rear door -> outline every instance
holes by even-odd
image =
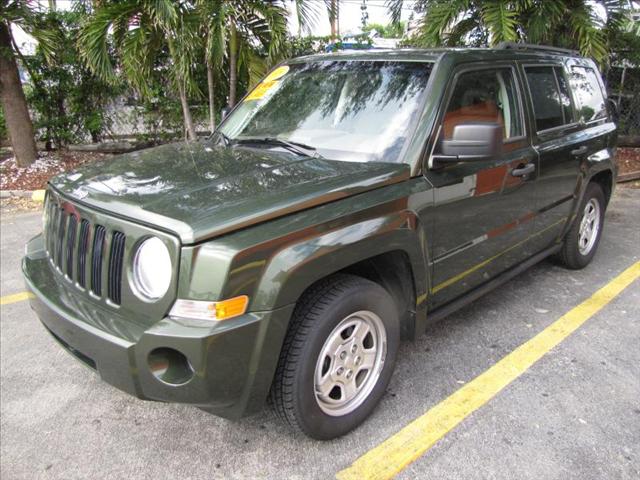
[[[540,161],[535,203],[536,212],[534,237],[532,243],[536,250],[541,250],[560,240],[568,225],[581,187],[581,166],[593,153],[601,148],[597,146],[597,130],[606,115],[604,100],[593,100],[590,95],[594,94],[596,88],[600,91],[596,81],[595,87],[591,85],[592,76],[581,67],[579,71],[572,68],[560,58],[554,62],[544,61],[527,63],[522,66],[527,86],[527,94],[530,107],[530,123],[534,132],[534,147],[538,152]],[[584,93],[581,101],[571,92],[570,85]]]
[[[525,127],[524,114],[516,68],[511,62],[501,62],[490,65],[465,65],[455,72],[452,83],[447,90],[437,125],[439,131],[425,176],[434,187],[435,205],[429,212],[432,228],[426,233],[430,239],[433,258],[431,308],[445,304],[528,257],[527,239],[532,231],[531,213],[535,200],[534,192],[537,166],[537,154],[531,146]],[[496,158],[438,165],[436,160],[442,140],[449,139],[456,125],[477,122],[500,123],[503,127],[503,154]]]

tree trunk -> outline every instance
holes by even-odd
[[[235,104],[236,100],[237,76],[237,53],[238,55],[237,34],[234,22],[232,22],[230,26],[229,50],[229,92],[228,107],[233,108]]]
[[[24,167],[33,163],[38,155],[34,139],[34,132],[20,78],[17,66],[11,46],[11,38],[8,25],[4,22],[0,22],[0,98],[4,111],[5,119],[14,153],[19,166]]]
[[[332,0],[330,5],[328,15],[329,13],[329,18],[331,30],[331,37],[334,41],[339,34],[338,18],[339,16],[339,0]]]
[[[183,114],[184,125],[186,133],[187,140],[196,140],[197,136],[193,122],[189,106],[185,87],[184,82],[179,82],[179,93]]]
[[[213,67],[209,61],[207,61],[207,74],[208,88],[209,108],[209,112],[210,130],[212,134],[215,130],[216,125],[215,110],[214,79]]]

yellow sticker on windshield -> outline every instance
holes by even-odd
[[[281,66],[275,69],[264,79],[262,83],[268,82],[272,82],[278,80],[286,74],[289,70],[289,66],[284,65],[286,66]]]
[[[289,66],[281,66],[272,71],[267,77],[253,89],[245,99],[245,101],[256,100],[263,98],[271,89],[279,83],[279,79],[285,75],[289,70]]]

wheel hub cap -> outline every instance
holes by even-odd
[[[593,248],[597,240],[600,227],[600,206],[598,201],[592,198],[585,206],[580,224],[578,236],[578,247],[581,255],[588,255]]]
[[[380,318],[371,311],[360,311],[352,314],[341,321],[328,337],[317,360],[314,379],[315,397],[320,408],[327,414],[333,416],[341,416],[352,412],[364,402],[375,386],[383,367],[386,354],[386,331]]]

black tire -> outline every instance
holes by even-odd
[[[397,308],[389,293],[379,285],[366,279],[352,275],[336,274],[317,283],[304,294],[296,306],[282,350],[270,395],[271,401],[278,416],[292,427],[315,439],[328,440],[344,435],[362,423],[370,414],[383,396],[393,371],[400,340],[400,332]],[[314,379],[318,360],[326,341],[346,317],[363,310],[373,312],[382,320],[386,334],[386,356],[377,381],[371,380],[370,385],[375,385],[360,405],[351,412],[338,416],[326,414],[316,398]]]
[[[606,206],[605,196],[600,185],[596,183],[589,183],[577,212],[576,218],[571,228],[565,238],[561,249],[556,256],[556,259],[564,266],[570,269],[581,269],[587,266],[592,260],[596,253],[604,227],[604,217]],[[588,252],[582,253],[579,247],[580,228],[585,212],[585,208],[590,201],[594,201],[598,203],[599,209],[599,227],[595,238],[595,242]]]

